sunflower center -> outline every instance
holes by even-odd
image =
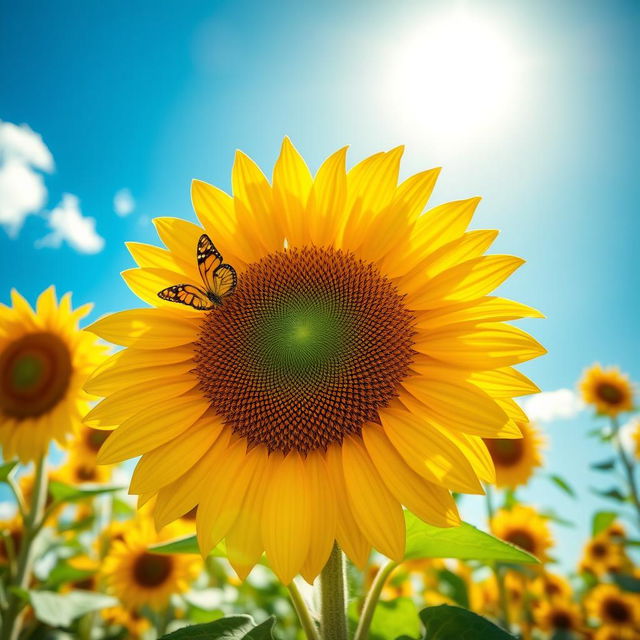
[[[631,613],[626,603],[618,599],[606,599],[603,608],[604,617],[605,617],[612,622],[619,623],[624,623],[630,621],[631,617]]]
[[[158,587],[164,583],[170,575],[173,568],[173,561],[171,556],[155,554],[144,552],[139,555],[133,566],[133,574],[136,581],[140,586],[148,588]]]
[[[107,430],[91,429],[87,429],[86,434],[86,443],[89,449],[97,453],[110,434],[111,432]]]
[[[604,401],[610,404],[619,404],[625,398],[620,388],[610,383],[602,383],[597,386],[596,394]]]
[[[264,444],[271,452],[297,450],[303,454],[341,441],[347,434],[358,434],[366,421],[379,421],[378,409],[385,406],[396,393],[397,384],[405,376],[412,358],[413,315],[405,307],[396,287],[373,266],[339,250],[306,247],[274,253],[249,266],[239,279],[236,291],[223,305],[206,314],[197,343],[196,372],[202,390],[215,410],[237,434],[247,439],[249,446]]]
[[[97,476],[97,470],[95,467],[87,465],[81,465],[76,468],[75,471],[76,480],[79,482],[90,482],[95,480]]]
[[[571,630],[573,626],[573,622],[571,616],[565,612],[561,611],[555,611],[551,617],[551,624],[554,629],[559,630]]]
[[[529,532],[519,529],[511,532],[506,536],[506,540],[526,551],[533,553],[535,549],[535,541]]]
[[[65,395],[71,378],[72,366],[69,350],[62,340],[53,334],[43,332],[26,335],[10,343],[0,355],[0,412],[19,420],[44,414],[57,404]]]
[[[607,548],[605,544],[599,543],[594,543],[591,550],[594,557],[601,558],[607,555]]]
[[[485,443],[495,464],[503,466],[514,466],[522,459],[524,452],[524,443],[523,439],[486,439]]]

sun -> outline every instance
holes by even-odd
[[[418,26],[411,32],[395,38],[390,49],[387,76],[383,85],[384,94],[389,100],[394,117],[403,124],[443,136],[449,141],[482,130],[495,123],[502,123],[514,110],[519,98],[519,76],[522,71],[522,56],[507,35],[505,27],[496,22],[460,10],[449,14],[432,17]]]

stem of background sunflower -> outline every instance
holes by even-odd
[[[347,625],[347,597],[345,563],[344,555],[335,542],[331,554],[320,575],[320,601],[321,607],[320,626],[322,640],[347,640],[348,636]]]
[[[307,640],[321,640],[316,623],[303,597],[294,581],[288,585],[288,588],[292,603],[304,632]]]
[[[367,594],[354,637],[354,640],[366,640],[368,637],[369,629],[383,588],[388,578],[398,565],[398,563],[393,561],[388,561],[387,564],[380,568],[375,577]]]
[[[622,444],[619,432],[620,426],[617,417],[611,417],[611,421],[613,432],[613,438],[618,455],[623,465],[627,481],[631,499],[637,512],[638,520],[638,526],[640,526],[640,495],[634,473],[634,464],[627,455]]]
[[[496,581],[498,592],[502,621],[502,625],[507,632],[510,632],[510,619],[508,605],[507,595],[504,578],[501,568],[497,563],[493,563],[492,568]],[[491,486],[485,484],[485,492],[487,512],[488,524],[490,530],[491,524],[494,514],[493,494]]]
[[[44,455],[36,464],[34,484],[28,512],[24,524],[24,529],[17,560],[17,568],[15,578],[11,586],[21,589],[28,589],[32,574],[33,554],[34,543],[41,526],[46,498],[48,480]],[[14,593],[10,593],[6,614],[3,618],[2,633],[1,640],[17,640],[22,627],[23,607],[22,599]]]

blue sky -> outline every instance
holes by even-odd
[[[350,143],[352,161],[377,150],[406,144],[403,175],[436,165],[444,168],[432,202],[483,195],[474,228],[499,228],[502,232],[494,250],[523,256],[528,262],[501,291],[543,310],[548,319],[524,324],[550,349],[547,356],[523,367],[546,391],[573,387],[583,368],[594,361],[618,364],[635,379],[640,379],[640,344],[636,336],[640,285],[636,246],[640,230],[639,133],[640,92],[638,88],[640,4],[633,2],[368,2],[282,3],[189,1],[84,3],[76,1],[11,3],[0,0],[0,121],[27,125],[41,137],[53,160],[27,166],[48,191],[13,236],[0,228],[0,301],[7,302],[13,285],[31,300],[52,282],[60,292],[73,290],[76,302],[95,301],[94,317],[138,304],[117,274],[132,265],[124,240],[157,242],[150,218],[167,214],[192,219],[188,185],[194,176],[228,189],[234,149],[242,148],[270,173],[283,135],[289,135],[313,169],[337,147]],[[574,562],[593,508],[606,505],[590,494],[589,487],[609,485],[588,469],[588,462],[607,457],[607,451],[585,437],[593,422],[585,411],[544,426],[553,445],[547,456],[549,470],[566,476],[579,492],[579,500],[570,500],[541,478],[524,494],[538,505],[550,505],[577,523],[577,529],[556,529],[564,562]],[[114,213],[114,195],[124,188],[133,195],[135,210],[125,217]],[[74,247],[52,220],[89,225]],[[472,520],[480,517],[480,505],[468,500],[462,510]],[[443,46],[430,46],[435,28]]]

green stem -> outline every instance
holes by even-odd
[[[320,637],[317,626],[306,603],[294,581],[292,581],[288,587],[292,603],[304,632],[307,640],[321,640]]]
[[[500,567],[497,563],[493,563],[492,568],[496,581],[502,618],[501,622],[506,631],[510,633],[510,619],[506,589],[505,584],[504,575]],[[486,502],[488,523],[489,531],[491,528],[491,522],[494,516],[493,492],[491,486],[485,485]]]
[[[390,560],[387,564],[380,568],[375,577],[367,594],[354,637],[354,640],[366,640],[368,637],[370,626],[383,588],[388,578],[398,565],[398,563]]]
[[[323,640],[347,640],[348,636],[347,627],[346,604],[346,580],[344,556],[338,545],[334,543],[334,547],[328,560],[320,575],[321,629],[321,636]]]
[[[624,468],[630,496],[636,510],[640,522],[640,496],[634,473],[634,462],[630,460],[625,451],[619,434],[620,426],[617,417],[612,417],[611,420],[613,431],[613,437],[618,454]]]
[[[40,528],[47,492],[47,477],[44,456],[36,463],[35,476],[30,507],[24,525],[24,530],[19,549],[15,579],[11,585],[23,589],[28,589],[32,574],[33,554],[34,541]],[[22,617],[23,603],[20,597],[15,594],[10,593],[6,612],[3,618],[2,633],[1,640],[17,640],[22,628]]]
[[[24,521],[27,517],[27,510],[22,492],[15,479],[13,472],[5,479],[10,488],[15,498],[18,509],[20,514]]]

